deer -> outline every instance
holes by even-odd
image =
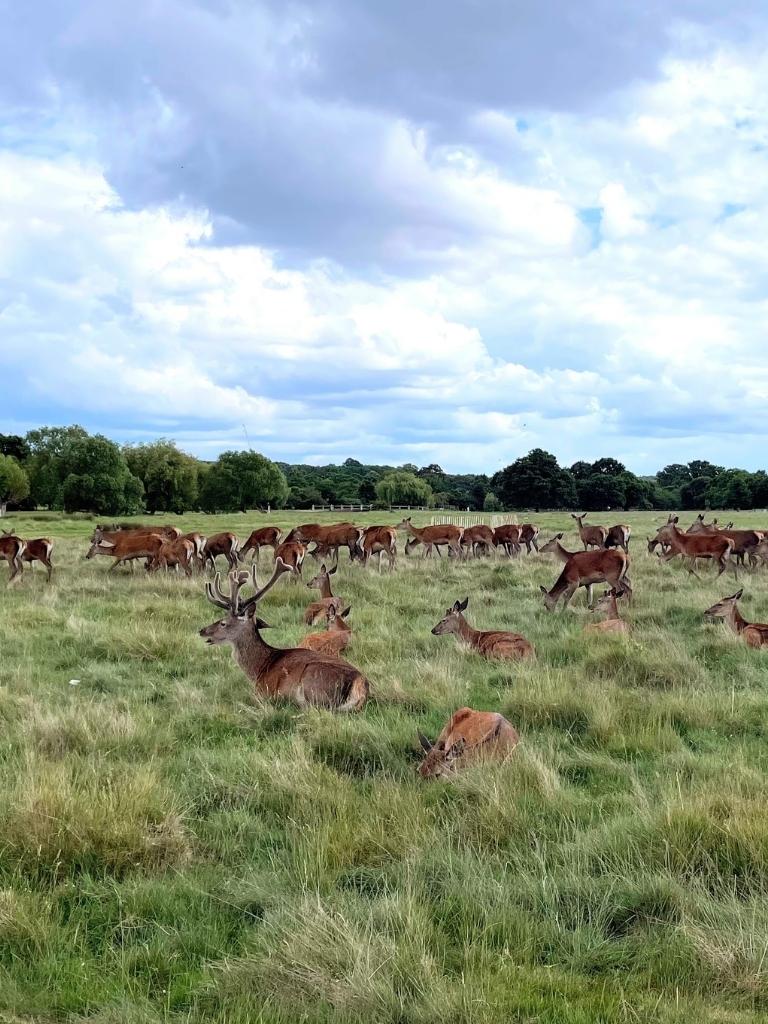
[[[659,530],[656,537],[649,541],[649,550],[652,543],[669,543],[669,549],[660,556],[662,561],[668,561],[680,554],[688,571],[701,580],[695,569],[696,558],[710,559],[718,565],[718,578],[726,569],[734,549],[734,543],[728,536],[715,532],[689,533],[681,531],[678,527],[678,516],[673,516],[667,524]],[[737,565],[732,562],[733,574],[737,576]]]
[[[554,536],[539,549],[539,553],[544,554],[552,553],[560,561],[566,565],[571,558],[577,555],[582,555],[586,553],[582,551],[569,551],[563,547],[561,542],[564,534],[561,532]],[[593,597],[593,588],[592,584],[587,584],[587,604],[591,608]],[[623,578],[624,584],[631,590],[631,582],[625,570]]]
[[[303,648],[338,657],[350,642],[351,632],[347,619],[352,609],[348,607],[339,614],[334,607],[330,606],[326,613],[326,629],[321,632],[307,634],[297,646]]]
[[[737,606],[739,601],[743,594],[743,588],[736,593],[717,602],[705,611],[705,618],[723,618],[733,631],[751,647],[758,648],[768,646],[768,624],[751,623],[744,619]]]
[[[521,526],[520,531],[520,540],[526,547],[528,555],[532,548],[538,552],[538,537],[540,530],[538,525],[528,523]]]
[[[383,556],[387,556],[389,572],[395,568],[397,551],[397,539],[396,528],[389,526],[370,526],[363,529],[358,545],[361,554],[363,566],[367,565],[368,561],[372,555],[378,554],[378,571],[381,572]]]
[[[515,748],[521,740],[517,731],[500,713],[477,711],[464,706],[455,712],[434,743],[420,732],[417,737],[425,755],[418,769],[420,776],[426,779],[435,779],[449,777],[455,773],[460,765],[474,759],[490,758],[504,760]]]
[[[763,531],[744,529],[733,529],[732,521],[724,527],[720,527],[716,518],[709,524],[704,523],[704,515],[700,514],[686,532],[690,534],[698,535],[716,533],[729,537],[734,543],[733,554],[739,564],[744,565],[746,556],[749,562],[750,567],[754,568],[757,564],[756,549],[763,537]]]
[[[631,600],[631,585],[627,577],[628,559],[627,553],[619,549],[602,549],[595,551],[582,551],[570,553],[563,550],[559,557],[567,556],[562,572],[550,591],[541,585],[540,589],[544,595],[545,608],[553,612],[562,597],[563,608],[566,608],[577,589],[582,586],[588,588],[588,604],[591,604],[592,584],[606,582],[622,593],[627,593]]]
[[[343,605],[343,599],[332,594],[330,577],[336,573],[337,567],[333,567],[329,570],[323,562],[319,573],[306,584],[309,589],[316,589],[320,591],[320,599],[311,603],[307,608],[304,615],[304,620],[307,625],[313,625],[326,615],[327,609],[333,606],[338,613]]]
[[[137,525],[118,526],[113,528],[98,526],[95,529],[90,539],[91,543],[95,542],[97,533],[100,533],[101,537],[107,539],[111,539],[116,535],[124,536],[130,534],[136,535],[141,534],[156,534],[173,539],[182,536],[182,530],[177,527],[168,525],[149,526]]]
[[[51,582],[53,571],[51,556],[53,548],[53,541],[49,538],[35,538],[37,539],[22,540],[24,547],[21,557],[22,563],[28,563],[31,570],[34,570],[34,564],[37,560],[47,569],[47,583]],[[2,530],[2,537],[13,537],[12,531]]]
[[[290,701],[302,707],[323,707],[340,712],[359,711],[367,701],[370,687],[369,681],[358,669],[342,659],[304,648],[277,649],[266,643],[261,634],[269,625],[256,614],[259,603],[284,572],[291,570],[278,556],[271,579],[262,587],[258,587],[255,565],[249,571],[233,571],[229,573],[229,593],[225,594],[221,588],[220,575],[216,574],[213,582],[206,583],[206,595],[209,601],[226,612],[226,617],[201,629],[198,634],[210,645],[231,644],[234,659],[253,684],[257,697]],[[241,590],[249,581],[256,591],[248,598],[242,598]]]
[[[23,572],[23,556],[25,549],[25,542],[19,537],[11,533],[4,533],[0,538],[0,559],[7,560],[9,567],[9,583],[21,579]]]
[[[154,559],[163,544],[169,538],[159,533],[146,533],[142,531],[117,531],[107,535],[97,527],[93,535],[91,546],[85,556],[86,561],[97,555],[105,555],[116,559],[107,571],[112,572],[123,562],[130,562],[136,559],[143,558],[150,560]]]
[[[302,573],[303,562],[306,555],[306,545],[297,541],[292,541],[284,540],[278,547],[275,552],[275,562],[282,561],[287,565],[293,574],[294,582],[298,580]]]
[[[494,543],[494,536],[493,531],[490,526],[483,524],[476,525],[464,528],[461,540],[461,544],[462,548],[466,548],[467,554],[470,550],[476,558],[479,550],[487,554],[491,553]]]
[[[278,528],[273,526],[268,526],[253,530],[245,542],[240,549],[240,554],[243,559],[250,550],[252,561],[258,562],[260,554],[261,547],[271,547],[274,553],[277,549],[279,545],[282,531]]]
[[[626,620],[622,619],[619,614],[617,600],[624,595],[612,587],[603,593],[593,607],[593,612],[606,612],[606,618],[601,621],[585,625],[584,632],[590,634],[625,634],[629,632],[629,625]]]
[[[229,532],[222,532],[206,538],[204,549],[204,560],[206,567],[210,562],[211,568],[215,570],[217,557],[224,556],[230,569],[236,568],[239,560],[239,541],[235,533]]]
[[[621,547],[627,554],[629,549],[629,543],[631,532],[631,526],[624,524],[616,524],[608,529],[604,544],[604,548]]]
[[[335,561],[338,561],[339,547],[348,547],[350,561],[355,558],[359,543],[361,530],[352,523],[345,522],[326,526],[319,524],[304,524],[292,529],[286,537],[285,541],[297,541],[306,545],[313,541],[317,544],[321,552],[320,557],[325,557],[326,551],[335,555]]]
[[[467,645],[485,658],[495,660],[518,660],[535,656],[532,644],[520,634],[508,631],[480,631],[470,626],[463,614],[467,607],[469,598],[462,601],[456,601],[451,608],[447,609],[445,616],[432,628],[432,634],[437,636],[454,633]]]
[[[195,562],[197,549],[194,541],[183,536],[174,540],[168,539],[164,540],[160,547],[150,562],[146,565],[147,571],[156,571],[161,568],[166,569],[170,566],[177,569],[180,565],[188,577],[192,575]]]
[[[494,545],[497,549],[501,545],[508,556],[518,555],[520,551],[521,535],[522,527],[517,524],[504,524],[493,529],[493,539]]]
[[[412,525],[411,517],[407,517],[395,528],[404,530],[410,535],[406,543],[406,555],[413,547],[424,544],[424,558],[432,557],[433,547],[437,547],[439,556],[439,545],[447,545],[449,552],[458,558],[462,558],[461,541],[463,533],[463,529],[452,524],[442,524],[418,528]]]
[[[571,513],[571,517],[577,521],[579,536],[584,546],[584,550],[587,551],[589,547],[604,548],[608,531],[606,527],[602,526],[584,526],[583,522],[587,515],[587,513],[579,515]]]
[[[205,546],[207,538],[202,533],[193,531],[181,535],[180,539],[188,540],[192,542],[194,549],[194,564],[198,566],[201,570],[205,568]]]

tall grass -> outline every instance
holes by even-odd
[[[437,1020],[459,1024],[714,1021],[741,1024],[768,1019],[768,660],[700,613],[734,587],[706,573],[703,583],[645,553],[644,539],[667,516],[631,514],[635,605],[623,612],[633,625],[630,637],[586,637],[583,591],[566,613],[547,614],[538,587],[552,584],[561,567],[545,557],[468,562],[403,557],[393,575],[342,563],[334,587],[352,605],[350,658],[372,681],[372,700],[361,715],[346,717],[259,702],[225,649],[207,649],[195,634],[218,614],[206,601],[200,580],[125,570],[107,576],[108,560],[82,561],[92,522],[46,515],[10,519],[22,535],[54,537],[54,584],[27,571],[20,585],[0,590],[0,1020],[61,1019],[96,1022],[425,1024]],[[451,784],[419,781],[417,728],[433,737],[461,704],[504,712],[524,738],[510,762],[471,767]],[[536,645],[537,659],[517,665],[494,664],[429,631],[455,599],[467,596],[474,626],[518,629]],[[263,604],[274,644],[290,646],[303,635],[302,612],[312,592],[282,580]],[[768,621],[768,576],[745,573],[745,616]],[[210,531],[233,528],[242,536],[264,518],[188,516],[180,525]],[[577,547],[569,516],[540,516],[544,534],[563,528]],[[308,516],[277,516],[287,526]]]

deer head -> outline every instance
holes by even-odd
[[[557,548],[557,544],[562,541],[564,534],[560,531],[539,548],[539,554],[544,553],[555,552]]]
[[[455,633],[460,630],[463,617],[462,613],[468,607],[468,597],[461,601],[456,601],[452,607],[447,610],[445,615],[434,627],[431,631],[433,635],[443,635],[451,633]]]
[[[99,548],[105,548],[114,547],[114,543],[104,539],[103,532],[100,527],[96,527],[91,538],[91,545],[84,559],[90,559],[98,553]]]
[[[728,618],[732,611],[743,594],[743,588],[736,593],[717,602],[704,612],[704,617],[708,619],[723,618]]]
[[[268,623],[254,614],[258,603],[284,572],[291,571],[282,559],[277,559],[272,577],[262,588],[258,587],[255,565],[249,572],[242,570],[229,572],[229,594],[224,594],[220,584],[220,573],[216,574],[213,583],[206,583],[206,596],[211,603],[227,611],[227,616],[210,624],[199,631],[199,635],[212,645],[234,643],[256,630],[269,628]],[[247,599],[241,598],[241,590],[249,581],[256,589],[256,593]]]
[[[451,775],[456,769],[458,760],[463,753],[466,745],[464,738],[459,738],[447,748],[444,741],[434,744],[419,731],[418,736],[420,744],[426,755],[417,769],[423,778],[439,778]]]
[[[307,583],[307,587],[310,589],[317,589],[322,590],[324,586],[330,586],[330,577],[336,573],[337,569],[336,566],[327,571],[326,565],[323,563],[320,568],[320,572]]]
[[[614,587],[602,593],[598,599],[592,607],[592,612],[603,612],[608,613],[613,610],[613,602],[619,598],[624,596],[625,591],[617,591]]]
[[[398,525],[397,523],[396,529],[408,529],[411,524],[411,517],[404,518]]]

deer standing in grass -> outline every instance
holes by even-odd
[[[579,535],[586,552],[589,547],[605,548],[605,543],[608,532],[607,528],[603,526],[593,525],[584,526],[583,522],[587,515],[586,513],[579,515],[571,513],[571,517],[577,521]]]
[[[505,553],[510,557],[519,554],[520,550],[521,536],[522,527],[517,524],[504,524],[493,529],[493,544],[497,548],[501,545],[504,549]]]
[[[456,601],[432,630],[432,634],[437,636],[454,633],[467,645],[485,658],[496,660],[517,660],[534,656],[534,646],[522,635],[508,631],[480,631],[470,626],[463,614],[468,604],[468,597],[462,601]]]
[[[148,571],[156,571],[162,568],[166,570],[171,567],[177,570],[180,566],[188,577],[192,575],[196,557],[196,547],[195,542],[183,536],[173,540],[168,539],[164,540],[157,552],[146,567]]]
[[[53,541],[49,538],[37,538],[28,540],[22,540],[24,547],[21,557],[22,563],[26,562],[30,565],[30,569],[34,571],[34,563],[39,562],[47,569],[47,582],[51,581],[53,570],[51,559],[53,547]],[[12,532],[3,530],[2,537],[9,537],[13,536]]]
[[[759,648],[768,646],[768,624],[751,623],[744,619],[738,608],[738,602],[743,594],[743,588],[729,597],[724,598],[710,607],[704,614],[707,618],[723,618],[734,632],[751,647]]]
[[[604,545],[605,548],[616,547],[620,547],[628,554],[629,543],[631,532],[631,526],[624,524],[616,524],[608,529]]]
[[[192,542],[194,550],[193,560],[195,565],[202,571],[205,567],[205,547],[207,538],[201,532],[190,532],[182,535],[181,539],[188,540]]]
[[[281,530],[273,526],[268,526],[253,530],[248,538],[240,549],[240,555],[244,558],[250,550],[252,553],[252,561],[258,562],[260,554],[261,547],[270,547],[275,553],[280,543]]]
[[[286,564],[292,573],[294,581],[298,581],[302,573],[302,569],[307,550],[305,545],[301,542],[284,540],[278,547],[275,552],[275,562],[281,561]]]
[[[419,731],[418,738],[425,755],[418,770],[421,777],[435,779],[452,775],[461,765],[473,759],[490,758],[503,760],[515,749],[520,739],[517,730],[500,713],[476,711],[464,706],[455,712],[434,743]]]
[[[352,608],[348,607],[338,614],[334,606],[327,608],[326,617],[326,629],[322,632],[307,634],[297,646],[337,657],[349,644],[351,636],[351,628],[346,620]]]
[[[23,567],[22,560],[25,548],[25,542],[20,538],[13,534],[5,533],[0,538],[0,559],[7,560],[9,567],[9,583],[16,579],[20,579],[23,573]]]
[[[96,555],[104,555],[116,559],[107,571],[112,572],[123,562],[131,562],[136,559],[144,558],[151,562],[155,557],[168,537],[158,533],[147,533],[142,530],[132,531],[118,531],[108,534],[99,528],[94,531],[91,546],[85,556],[88,561]]]
[[[236,568],[239,558],[239,541],[235,533],[229,532],[223,532],[206,538],[204,550],[205,565],[210,564],[211,568],[215,570],[217,557],[224,556],[231,570]]]
[[[369,695],[369,681],[358,669],[339,658],[304,648],[278,649],[267,644],[260,632],[269,625],[256,614],[258,604],[283,573],[290,571],[289,567],[278,557],[271,579],[262,587],[258,587],[254,566],[250,573],[237,571],[229,573],[229,595],[222,592],[219,574],[205,587],[209,602],[226,611],[226,617],[201,629],[199,635],[212,645],[230,644],[233,648],[233,657],[245,674],[250,678],[259,697],[291,701],[302,707],[318,706],[341,712],[357,711],[363,707]],[[244,599],[241,594],[242,589],[250,580],[256,591],[251,597]]]
[[[439,552],[439,545],[447,545],[449,552],[458,558],[462,556],[461,544],[463,529],[452,524],[441,524],[419,528],[412,525],[411,517],[403,519],[397,528],[406,530],[409,535],[406,545],[406,553],[419,544],[424,544],[424,558],[431,557],[433,547],[437,547]]]
[[[553,553],[558,560],[567,565],[569,561],[577,556],[582,556],[586,554],[597,554],[597,552],[569,551],[563,547],[561,541],[564,535],[561,531],[548,541],[539,549],[539,553],[544,554]],[[581,584],[587,586],[587,603],[591,608],[593,600],[593,584]],[[622,579],[625,587],[631,595],[631,582],[625,569]],[[629,565],[627,556],[627,567]],[[600,582],[598,579],[593,582]]]
[[[520,531],[520,540],[526,547],[527,553],[531,554],[532,548],[538,552],[538,537],[540,530],[538,525],[528,523],[521,526]]]
[[[685,533],[677,527],[678,517],[674,516],[667,524],[658,531],[656,538],[649,540],[649,551],[652,544],[666,542],[670,548],[660,556],[662,561],[668,561],[679,555],[689,572],[701,579],[695,569],[695,562],[697,558],[709,559],[718,565],[718,578],[726,569],[734,549],[734,542],[726,535],[718,533]],[[736,563],[730,563],[735,575],[737,575]]]
[[[328,609],[332,607],[339,613],[344,603],[342,598],[333,595],[331,585],[331,576],[337,572],[337,566],[327,569],[325,564],[321,564],[320,572],[307,583],[307,589],[315,589],[320,591],[320,599],[311,603],[307,608],[304,615],[304,620],[307,625],[312,625],[324,618]]]
[[[550,612],[555,609],[559,600],[563,600],[563,608],[567,607],[576,590],[581,587],[588,587],[588,604],[591,604],[592,588],[593,584],[606,582],[619,591],[631,595],[631,586],[627,577],[628,557],[624,550],[608,549],[570,553],[562,549],[557,538],[553,538],[558,556],[565,562],[562,572],[549,592],[544,586],[539,587],[544,595],[545,606]],[[539,550],[544,551],[548,545]]]
[[[619,614],[617,600],[624,595],[612,587],[600,597],[593,607],[593,612],[606,612],[606,618],[598,622],[587,624],[584,628],[584,633],[595,634],[625,634],[629,632],[629,625],[626,620],[622,619]]]
[[[387,555],[390,572],[395,568],[397,551],[397,536],[395,527],[385,526],[369,526],[363,530],[358,545],[362,558],[363,566],[367,565],[369,559],[373,554],[378,554],[378,571],[381,572],[382,558]]]
[[[471,551],[474,557],[478,557],[478,552],[491,555],[494,544],[494,536],[493,531],[490,526],[483,524],[476,525],[464,528],[461,540],[461,547],[465,549],[467,554]]]

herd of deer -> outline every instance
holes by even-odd
[[[562,544],[562,531],[539,547],[537,526],[509,524],[493,529],[484,525],[461,528],[450,523],[418,528],[407,517],[397,527],[307,524],[293,528],[284,538],[276,526],[254,530],[243,545],[231,531],[208,537],[169,526],[110,530],[96,527],[86,559],[102,554],[113,558],[110,573],[121,564],[143,558],[148,572],[178,566],[189,575],[210,566],[215,570],[214,580],[205,584],[208,600],[228,613],[199,632],[209,645],[231,644],[236,662],[251,680],[259,697],[290,700],[301,707],[318,706],[341,712],[359,711],[369,698],[370,683],[363,673],[341,657],[351,639],[350,607],[331,590],[341,548],[347,547],[350,561],[361,560],[364,565],[376,554],[395,568],[398,529],[406,531],[406,553],[421,545],[426,559],[444,546],[454,558],[478,557],[500,549],[510,557],[525,550],[553,554],[564,566],[550,591],[541,586],[547,610],[567,606],[578,588],[586,587],[588,605],[607,617],[584,627],[588,633],[626,633],[629,627],[619,614],[618,599],[633,599],[628,571],[631,527],[621,524],[608,528],[584,523],[586,515],[574,515],[583,549],[569,552]],[[715,521],[707,526],[701,514],[685,533],[679,528],[677,515],[670,518],[647,543],[650,554],[659,548],[664,562],[678,556],[696,578],[697,559],[711,560],[718,568],[718,578],[729,566],[737,575],[737,564],[768,562],[768,537],[761,531],[720,528]],[[418,734],[425,755],[419,769],[425,778],[451,774],[467,758],[506,756],[519,743],[518,731],[500,714],[463,708],[454,713],[435,743]],[[322,631],[307,634],[296,648],[274,648],[261,635],[270,626],[256,613],[262,599],[284,573],[299,579],[307,552],[317,559],[335,559],[329,568],[324,562],[307,586],[320,594],[306,609],[304,620],[309,627],[324,621]],[[496,660],[515,660],[536,657],[533,645],[520,633],[474,629],[464,616],[469,598],[455,602],[431,631],[436,636],[454,633],[458,639],[483,657]],[[25,563],[42,562],[51,581],[53,542],[47,538],[25,540],[5,531],[0,538],[0,557],[9,561],[11,581],[20,577]],[[738,610],[742,589],[706,610],[706,618],[723,618],[750,647],[768,646],[768,625],[747,622]],[[257,565],[263,546],[272,550],[275,568],[267,584],[258,586]],[[229,589],[225,593],[215,563],[220,556],[227,560]],[[593,604],[593,585],[606,582],[610,588]],[[237,568],[250,552],[251,570]],[[243,589],[250,584],[255,592],[243,598]]]

